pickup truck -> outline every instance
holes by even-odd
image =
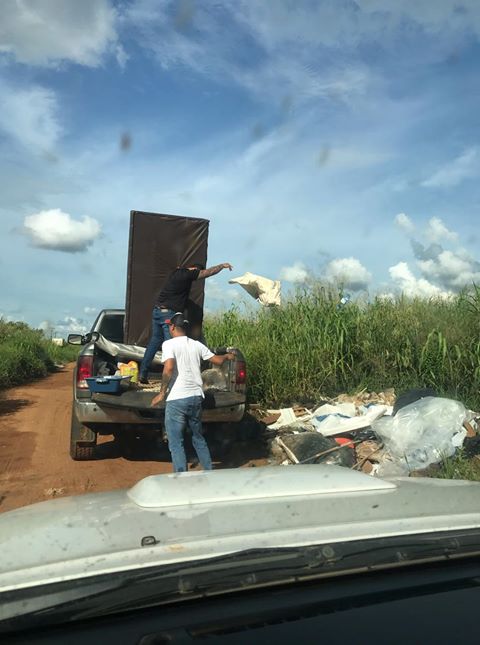
[[[82,346],[74,372],[70,449],[71,457],[76,460],[94,459],[98,434],[114,435],[126,446],[131,438],[142,437],[156,437],[163,426],[164,404],[152,408],[150,404],[156,392],[130,389],[118,394],[90,393],[86,379],[98,375],[109,358],[94,342],[99,335],[114,343],[123,343],[125,310],[120,309],[105,309],[100,312],[88,334],[69,334],[68,343]],[[205,398],[203,421],[207,423],[220,423],[240,421],[244,415],[246,396],[246,367],[244,357],[238,349],[228,348],[236,357],[235,361],[227,361],[220,367],[213,367],[207,362],[203,367]],[[226,353],[227,348],[211,350],[218,354]]]

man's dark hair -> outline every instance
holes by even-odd
[[[170,324],[182,329],[186,329],[189,325],[189,321],[185,319],[183,314],[179,312],[178,312],[173,316],[171,317],[170,321],[166,321]]]

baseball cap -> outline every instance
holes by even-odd
[[[186,327],[189,323],[189,321],[188,320],[184,318],[184,316],[182,312],[176,312],[171,318],[166,320],[166,324],[171,325],[182,328]]]

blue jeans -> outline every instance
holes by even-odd
[[[168,439],[169,448],[172,458],[174,472],[183,472],[187,471],[187,463],[186,456],[183,444],[183,433],[186,427],[192,432],[192,442],[198,457],[200,463],[204,470],[212,470],[212,462],[209,449],[202,433],[202,424],[201,420],[202,408],[202,396],[194,396],[186,398],[166,402],[165,413],[165,427]]]
[[[159,349],[164,341],[170,339],[171,337],[168,326],[165,321],[171,318],[175,313],[172,310],[164,311],[154,307],[152,315],[152,321],[151,336],[145,352],[144,357],[141,363],[139,373],[140,377],[147,377],[151,364],[156,353]]]

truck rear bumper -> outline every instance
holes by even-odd
[[[92,401],[80,401],[76,400],[74,403],[74,411],[78,419],[82,424],[87,425],[95,423],[116,424],[145,424],[150,425],[154,424],[159,425],[159,419],[142,417],[138,412],[134,410],[101,406]]]
[[[101,423],[102,424],[122,424],[145,425],[163,425],[164,410],[151,411],[105,405],[101,405],[93,401],[80,401],[76,400],[74,403],[74,411],[80,423],[85,425]],[[204,410],[202,417],[203,422],[210,423],[239,422],[243,417],[245,412],[245,403],[230,406]]]

